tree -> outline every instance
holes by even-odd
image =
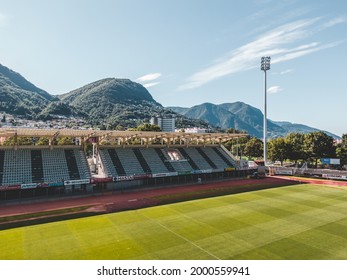
[[[263,154],[263,142],[259,139],[255,137],[253,138],[252,138],[245,144],[244,151],[244,155],[246,155],[248,157],[261,157]]]
[[[319,132],[312,132],[305,135],[304,140],[304,150],[307,155],[308,158],[314,160],[315,166],[316,168],[318,163],[318,159],[328,157],[335,157],[336,153],[336,151],[334,145],[334,141],[333,137],[329,136],[325,133],[321,131],[317,131]]]
[[[343,134],[341,143],[338,143],[336,149],[336,154],[338,158],[340,158],[341,165],[343,165],[347,164],[347,134]]]
[[[247,134],[247,131],[241,130],[243,131],[239,130],[238,130],[234,128],[229,128],[231,129],[227,129],[226,132],[227,133],[235,134],[242,133]]]
[[[160,127],[158,125],[154,125],[147,123],[145,123],[140,125],[134,130],[141,131],[161,131]]]
[[[73,138],[71,137],[61,137],[57,138],[57,145],[74,145]]]
[[[41,137],[36,141],[35,145],[49,145],[49,139],[46,137]]]
[[[237,156],[242,155],[243,152],[247,143],[250,139],[250,136],[248,135],[245,137],[237,138],[233,138],[232,140],[225,143],[224,146],[229,150],[235,155]]]
[[[288,158],[289,146],[288,142],[283,138],[275,138],[277,139],[270,140],[268,144],[268,150],[269,158],[273,161],[277,161],[277,160],[281,162],[281,165],[283,165],[283,161]]]
[[[293,133],[288,134],[285,138],[288,144],[288,159],[293,161],[297,164],[298,160],[302,160],[306,159],[306,155],[305,155],[303,143],[304,143],[304,134],[300,133],[293,132]]]
[[[5,146],[12,146],[16,145],[23,146],[32,145],[34,144],[33,137],[17,136],[11,136],[6,139],[3,144]]]

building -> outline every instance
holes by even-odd
[[[175,118],[168,118],[156,117],[152,117],[150,121],[151,124],[154,125],[158,125],[160,128],[162,132],[175,132]]]

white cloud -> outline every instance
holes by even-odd
[[[345,17],[339,16],[341,17],[337,17],[333,19],[332,19],[329,21],[323,24],[324,29],[325,28],[328,28],[341,23],[347,22],[347,19]]]
[[[279,86],[271,86],[273,87],[269,87],[267,90],[267,93],[272,94],[273,94],[283,91],[283,89]]]
[[[149,73],[151,74],[147,74],[136,79],[136,81],[140,82],[141,83],[151,81],[158,79],[161,75],[161,73]]]
[[[229,54],[208,67],[191,75],[184,84],[179,87],[180,90],[184,90],[196,88],[222,77],[255,68],[259,67],[261,56],[271,56],[271,63],[273,64],[297,58],[325,49],[334,47],[342,42],[335,42],[328,44],[322,44],[319,42],[312,42],[300,45],[292,46],[293,44],[297,44],[297,41],[304,39],[311,35],[317,23],[321,18],[317,17],[308,19],[300,20],[285,24],[263,34],[258,38],[251,42],[231,51]]]
[[[284,75],[290,73],[294,71],[293,69],[286,69],[286,70],[279,72],[272,73],[272,74],[277,75]]]
[[[151,82],[153,83],[148,83],[142,85],[146,88],[152,87],[160,83],[161,82]]]

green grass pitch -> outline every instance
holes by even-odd
[[[63,259],[67,260],[76,259],[161,259],[189,259],[193,260],[204,259],[298,259],[347,259],[347,189],[315,185],[304,184],[191,201],[137,210],[24,227],[0,231],[0,240],[1,244],[0,259]]]

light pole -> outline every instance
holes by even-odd
[[[261,70],[264,71],[265,77],[265,83],[264,102],[264,116],[263,133],[264,153],[264,165],[267,165],[267,70],[270,70],[270,60],[271,60],[270,56],[266,56],[268,57],[262,57],[261,60]]]

